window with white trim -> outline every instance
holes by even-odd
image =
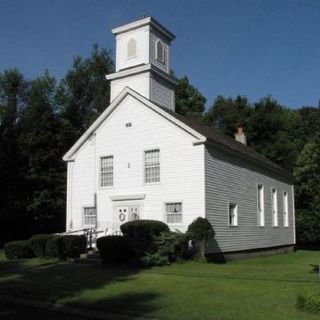
[[[153,183],[160,182],[160,150],[158,149],[153,149],[155,150],[151,150],[145,151],[145,183]]]
[[[263,185],[259,184],[258,183],[257,192],[257,200],[258,218],[258,225],[261,227],[265,226],[265,220],[264,201],[264,189]]]
[[[100,186],[103,187],[108,187],[113,186],[113,156],[105,156],[100,158]]]
[[[238,224],[238,212],[237,205],[233,203],[229,203],[229,226],[237,226]]]
[[[288,207],[288,194],[285,190],[283,193],[283,211],[284,227],[288,227],[289,225]]]
[[[136,56],[136,40],[132,39],[130,39],[127,45],[127,58],[132,58]]]
[[[182,203],[180,202],[177,202],[173,203],[166,203],[166,223],[169,224],[181,224],[182,222]]]
[[[165,53],[164,46],[162,42],[163,41],[158,40],[156,43],[156,59],[163,63],[165,62]]]
[[[272,188],[272,195],[271,193],[272,199],[272,212],[273,222],[273,226],[276,227],[278,226],[278,211],[277,190],[276,188]]]
[[[84,207],[83,210],[84,217],[83,220],[83,225],[85,226],[89,226],[93,227],[96,226],[97,222],[96,208],[94,207]]]

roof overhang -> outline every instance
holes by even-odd
[[[136,29],[140,28],[144,26],[149,25],[164,35],[171,41],[175,39],[175,35],[153,18],[151,17],[146,17],[128,24],[112,29],[112,33],[116,35]]]
[[[162,71],[162,70],[151,64],[142,64],[144,65],[137,66],[133,68],[129,68],[125,69],[119,71],[105,76],[107,80],[115,80],[147,72],[150,72],[158,75],[165,79],[175,86],[178,85],[178,80],[174,77],[167,73]]]

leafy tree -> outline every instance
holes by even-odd
[[[320,243],[320,163],[320,135],[318,135],[306,144],[298,158],[294,171],[294,175],[297,181],[296,192],[297,226],[297,234],[299,242],[316,242]]]
[[[254,104],[254,108],[251,113],[247,123],[247,127],[248,139],[251,147],[271,160],[288,170],[291,171],[298,155],[303,145],[302,136],[302,123],[298,113],[279,104],[277,101],[270,97],[266,97]]]
[[[114,72],[114,64],[110,56],[110,52],[106,49],[101,49],[94,44],[90,58],[75,57],[72,69],[68,71],[66,75],[60,84],[56,94],[57,101],[60,105],[59,112],[62,118],[65,122],[65,128],[69,131],[67,143],[69,147],[91,124],[95,120],[97,116],[101,114],[109,104],[110,100],[110,89],[106,82],[105,75]]]
[[[20,72],[14,68],[6,71],[0,75],[0,182],[0,240],[0,244],[6,240],[16,239],[24,233],[24,224],[25,216],[23,215],[24,197],[24,186],[23,188],[24,175],[21,156],[20,155],[19,137],[20,131],[20,115],[26,104],[28,87],[28,82]]]
[[[229,136],[233,137],[238,127],[247,127],[248,118],[251,112],[251,107],[246,97],[242,96],[238,96],[234,99],[230,98],[225,98],[222,96],[218,96],[215,100],[212,107],[208,110],[204,116],[204,122],[210,126],[217,128],[225,134]]]
[[[189,83],[189,79],[185,76],[179,80],[179,82],[175,92],[176,112],[189,117],[198,118],[200,117],[205,109],[205,105],[206,101],[205,97],[200,93],[198,89],[197,89]]]
[[[64,227],[65,200],[65,167],[62,158],[64,148],[61,133],[61,124],[56,112],[55,99],[56,81],[46,72],[45,74],[31,82],[28,102],[27,106],[23,112],[21,120],[21,129],[20,142],[25,163],[25,183],[24,188],[26,192],[26,206],[25,211],[29,219],[29,233],[56,232],[63,231]]]

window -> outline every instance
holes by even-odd
[[[136,56],[136,40],[132,39],[130,39],[127,45],[127,58],[131,58]]]
[[[278,226],[278,211],[277,194],[277,190],[276,188],[272,188],[272,212],[273,222],[273,226],[276,227]]]
[[[113,186],[113,156],[108,156],[104,157],[101,157],[100,160],[101,161],[100,166],[100,186],[103,187],[108,187]]]
[[[229,203],[229,226],[237,226],[238,224],[238,218],[237,205],[232,203]]]
[[[145,151],[145,183],[151,183],[160,182],[160,149],[157,149],[153,150]]]
[[[174,203],[166,203],[166,222],[169,224],[181,224],[182,222],[182,204],[181,202],[178,202]]]
[[[257,203],[258,213],[258,221],[259,219],[258,225],[262,227],[265,226],[265,222],[264,207],[264,189],[263,185],[259,184],[258,187]]]
[[[96,209],[95,207],[85,207],[84,210],[84,226],[96,226],[97,222]]]
[[[285,190],[283,193],[283,215],[284,223],[284,227],[288,227],[289,225],[288,208],[288,194]]]
[[[163,63],[165,62],[165,54],[164,47],[161,41],[159,39],[156,43],[156,59]]]

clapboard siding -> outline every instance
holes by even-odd
[[[207,146],[205,150],[206,194],[206,215],[208,219],[212,224],[216,233],[216,237],[217,247],[211,246],[210,251],[215,252],[220,251],[224,252],[262,248],[292,244],[295,242],[294,235],[294,215],[292,187],[291,182],[266,170],[239,158],[235,155],[231,155],[226,152],[210,146]],[[257,200],[257,185],[261,183],[264,187],[265,219],[265,227],[258,227]],[[271,191],[272,187],[277,188],[278,194],[278,207],[279,227],[273,227],[271,201]],[[229,202],[237,204],[238,208],[238,226],[234,227],[229,227],[229,219],[228,214]],[[283,199],[282,195],[283,191],[288,191],[289,219],[289,228],[283,227]]]
[[[87,141],[83,147],[78,151],[73,164],[72,177],[72,196],[68,199],[73,203],[67,208],[72,208],[69,217],[73,222],[73,229],[83,228],[83,207],[94,205],[94,192],[97,194],[98,229],[108,228],[111,233],[114,229],[115,212],[114,207],[116,202],[110,198],[114,195],[146,194],[143,203],[143,208],[140,218],[147,219],[154,219],[164,221],[164,203],[181,201],[183,205],[183,224],[172,227],[184,231],[196,216],[205,216],[204,195],[204,145],[192,145],[196,139],[131,96],[127,96],[99,128],[92,139]],[[144,150],[160,148],[160,170],[161,180],[159,184],[148,185],[144,184]],[[114,186],[110,188],[99,188],[99,158],[106,155],[114,155]],[[127,122],[132,122],[132,127],[125,127]]]
[[[150,100],[159,105],[162,106],[166,107],[171,110],[174,111],[175,105],[175,95],[173,85],[156,75],[152,75],[151,80],[151,89],[150,91],[151,95]]]

